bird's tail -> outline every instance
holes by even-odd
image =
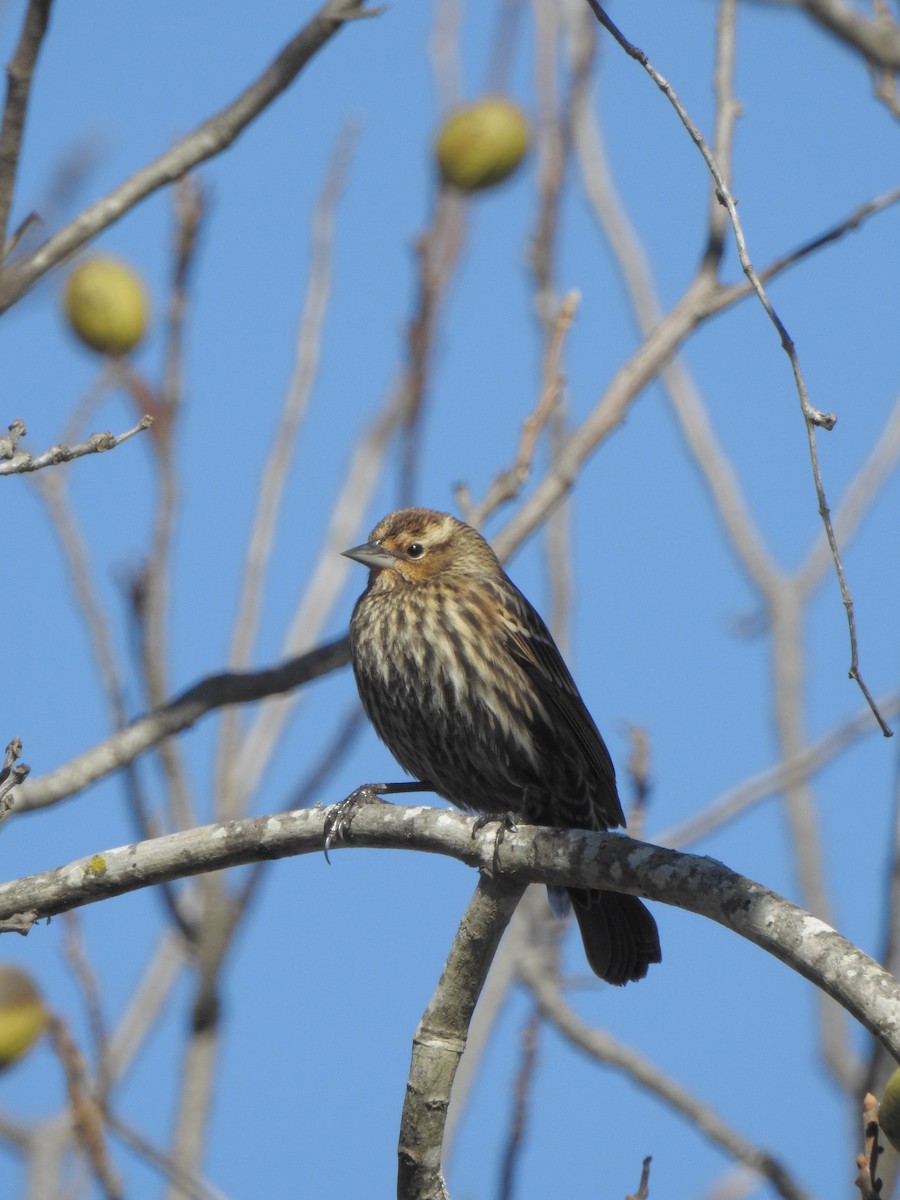
[[[661,962],[661,951],[656,921],[637,897],[611,891],[568,889],[579,926],[587,959],[594,973],[610,984],[619,985],[642,979],[651,964]]]

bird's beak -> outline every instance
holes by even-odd
[[[396,567],[396,557],[377,542],[369,542],[342,552],[343,556],[350,558],[370,568],[377,570]]]

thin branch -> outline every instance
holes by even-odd
[[[555,280],[561,203],[571,149],[570,96],[563,102],[560,97],[559,68],[559,41],[562,6],[532,0],[535,49],[535,92],[537,104],[537,126],[534,139],[537,164],[537,209],[535,225],[529,243],[529,258],[534,290],[533,304],[546,342],[550,338],[558,303]],[[577,74],[570,83],[569,92],[579,87]]]
[[[48,25],[52,0],[30,0],[17,47],[7,68],[7,91],[0,134],[0,246],[4,260],[15,244],[7,245],[7,232],[17,175],[25,122],[35,66]]]
[[[35,478],[35,486],[46,505],[68,567],[72,590],[83,620],[105,694],[111,722],[118,731],[127,724],[126,691],[110,631],[110,624],[93,579],[87,547],[73,510],[67,502],[65,491],[67,472],[49,472]],[[138,836],[146,839],[158,832],[151,820],[139,773],[129,764],[125,774],[124,787]],[[187,937],[191,932],[183,921],[175,895],[166,886],[161,893],[171,914]]]
[[[124,1200],[123,1187],[109,1160],[102,1110],[91,1090],[84,1058],[62,1019],[52,1015],[49,1030],[55,1051],[63,1067],[66,1079],[72,1126],[77,1141],[104,1196],[109,1200]]]
[[[656,841],[673,848],[691,845],[710,835],[758,803],[788,788],[797,780],[809,778],[838,756],[844,749],[873,732],[870,710],[866,707],[814,743],[807,744],[797,756],[783,761],[749,778],[711,802],[708,806],[679,825],[654,833]],[[879,699],[879,708],[890,719],[900,716],[900,694],[895,692]]]
[[[875,441],[871,451],[846,489],[833,521],[836,534],[845,547],[849,544],[867,511],[880,492],[883,485],[895,469],[900,455],[900,397],[893,404],[882,430]],[[802,590],[808,593],[816,586],[827,568],[829,560],[827,542],[820,538],[810,551],[798,574],[798,581]]]
[[[111,1078],[108,1059],[109,1041],[103,1012],[102,997],[96,974],[87,958],[76,912],[64,913],[64,954],[82,994],[90,1034],[96,1061],[96,1097],[102,1109],[107,1103]]]
[[[400,449],[399,506],[415,503],[417,498],[419,462],[421,455],[423,422],[438,323],[448,287],[460,258],[466,230],[467,206],[462,196],[440,184],[434,192],[432,213],[427,226],[415,239],[415,298],[406,331],[406,366],[399,386],[404,406]],[[457,0],[438,0],[428,41],[428,49],[432,75],[440,107],[444,111],[459,103],[462,91],[462,73],[459,56],[460,6]]]
[[[878,1102],[874,1095],[868,1093],[864,1098],[863,1106],[864,1152],[857,1157],[858,1174],[855,1183],[860,1193],[860,1200],[880,1200],[882,1185],[879,1175],[878,1162],[883,1149],[879,1142],[879,1109]]]
[[[581,426],[570,434],[553,468],[494,541],[495,548],[504,560],[543,523],[547,513],[572,486],[584,462],[624,420],[630,407],[650,380],[657,374],[694,330],[708,318],[721,312],[753,293],[750,283],[714,286],[705,274],[701,281],[696,280],[660,323],[614,377],[600,401]],[[857,226],[860,221],[900,200],[899,191],[863,205],[831,230],[778,260],[760,274],[767,280],[803,261],[805,257]]]
[[[650,62],[645,52],[628,40],[611,20],[597,0],[587,0],[597,19],[629,56],[639,63],[670,102],[695,145],[703,157],[715,183],[717,197],[727,210],[730,218],[742,268],[771,321],[775,325],[792,366],[803,413],[807,423],[831,429],[837,421],[836,415],[821,413],[810,404],[792,339],[772,306],[749,257],[742,226],[737,214],[737,207],[721,168],[699,129],[693,121],[672,86]]]
[[[703,275],[694,280],[669,312],[665,314],[639,347],[617,370],[601,398],[579,427],[565,438],[552,467],[493,542],[494,547],[501,559],[506,559],[518,545],[542,524],[547,513],[572,487],[586,461],[625,420],[632,405],[688,336],[708,315],[717,290],[714,282]]]
[[[179,1197],[185,1197],[189,1200],[227,1200],[226,1194],[209,1184],[197,1174],[180,1166],[169,1156],[155,1146],[133,1127],[123,1121],[115,1114],[107,1113],[106,1118],[109,1129],[113,1133],[173,1184],[177,1186]]]
[[[163,1008],[169,1002],[174,986],[181,977],[187,958],[187,945],[185,939],[173,930],[168,930],[162,934],[156,947],[143,969],[142,975],[132,990],[129,1001],[109,1039],[107,1059],[111,1078],[118,1080],[124,1076],[147,1039],[154,1031]]]
[[[896,188],[861,204],[844,218],[820,234],[810,239],[786,254],[776,259],[767,267],[759,271],[759,278],[766,282],[807,257],[828,245],[838,241],[850,232],[856,231],[869,218],[896,204],[900,199],[900,188]],[[745,293],[749,293],[750,283],[738,285]]]
[[[452,1162],[458,1133],[464,1122],[467,1102],[476,1085],[479,1071],[489,1048],[494,1043],[495,1031],[516,980],[522,941],[529,936],[531,928],[528,918],[531,905],[531,890],[527,890],[512,919],[499,949],[495,957],[468,1030],[465,1049],[458,1067],[445,1124],[443,1160],[446,1167]],[[546,898],[541,896],[541,901],[546,908]]]
[[[301,653],[319,636],[344,586],[350,567],[349,560],[341,556],[340,551],[359,539],[359,526],[375,488],[381,483],[384,459],[405,413],[404,389],[400,384],[392,389],[381,411],[359,440],[350,458],[340,491],[331,509],[331,515],[317,560],[309,576],[304,594],[297,606],[283,641],[283,653],[290,655]],[[247,794],[263,773],[287,720],[297,701],[296,696],[270,700],[264,704],[244,735],[235,762],[235,776]],[[343,657],[334,666],[343,666],[350,660],[347,638],[339,643]]]
[[[148,749],[191,726],[204,714],[226,705],[247,703],[290,691],[349,663],[349,641],[344,637],[291,659],[276,667],[245,673],[224,673],[207,677],[168,703],[141,717],[59,768],[40,777],[22,791],[20,811],[28,811],[53,804],[74,794],[108,774],[127,765]]]
[[[26,473],[68,462],[89,454],[107,452],[152,426],[152,418],[146,414],[137,425],[122,434],[114,435],[110,432],[98,432],[91,435],[84,441],[74,446],[56,445],[36,457],[24,452],[14,452],[10,458],[0,463],[0,475],[9,475]],[[13,426],[9,427],[12,436]],[[24,425],[20,432],[25,433]]]
[[[646,1156],[642,1161],[642,1167],[639,1185],[637,1192],[627,1197],[626,1200],[648,1200],[649,1194],[649,1184],[650,1168],[652,1160],[652,1156]]]
[[[635,1050],[622,1044],[618,1039],[598,1028],[588,1025],[565,1001],[555,979],[548,973],[532,966],[526,958],[521,969],[522,979],[530,989],[543,1016],[575,1047],[603,1065],[624,1072],[631,1081],[684,1117],[692,1126],[727,1153],[770,1182],[776,1192],[786,1200],[810,1200],[810,1194],[795,1181],[786,1167],[767,1151],[755,1146],[729,1125],[712,1106],[705,1103]]]
[[[22,743],[20,737],[15,737],[7,744],[2,768],[0,768],[0,822],[4,821],[13,809],[17,798],[13,798],[11,794],[15,788],[21,785],[27,777],[31,768],[26,764],[16,761],[21,757],[22,749]]]
[[[716,185],[716,194],[728,211],[742,267],[753,289],[778,333],[791,365],[805,425],[814,483],[819,509],[835,568],[847,617],[851,659],[848,675],[857,683],[884,735],[888,738],[892,735],[859,671],[858,648],[854,609],[830,515],[820,471],[815,427],[833,428],[837,416],[819,411],[810,403],[794,342],[771,303],[750,259],[736,204],[713,154],[668,81],[654,68],[643,51],[628,41],[609,18],[597,0],[587,0],[597,18],[629,56],[638,61],[669,100],[704,159]]]
[[[541,1024],[540,1011],[536,1006],[521,1031],[521,1058],[513,1093],[513,1104],[506,1144],[503,1154],[500,1185],[498,1191],[498,1200],[513,1200],[515,1175],[524,1142],[529,1105],[537,1061],[537,1042]]]
[[[400,386],[403,396],[402,460],[400,486],[400,504],[412,504],[416,500],[418,462],[420,455],[422,425],[438,321],[449,284],[463,248],[466,226],[466,204],[461,194],[449,187],[441,186],[437,193],[432,217],[427,228],[416,240],[416,296],[412,315],[407,328],[408,363]]]
[[[294,368],[268,458],[261,472],[255,514],[247,542],[241,587],[228,661],[231,669],[244,669],[249,663],[259,624],[265,578],[275,541],[275,533],[301,423],[308,407],[318,369],[324,324],[331,287],[331,267],[337,206],[343,193],[359,132],[356,126],[346,126],[338,137],[312,216],[311,259],[303,309],[297,332]],[[240,719],[236,712],[226,714],[221,724],[216,765],[217,814],[223,819],[236,816],[240,788],[236,787],[233,757],[239,743]]]
[[[50,472],[35,479],[34,485],[45,505],[67,566],[71,588],[83,621],[107,704],[111,722],[117,726],[125,725],[127,717],[125,686],[119,668],[110,623],[94,581],[86,542],[73,510],[66,501],[66,472]]]
[[[169,693],[168,673],[169,663],[168,626],[172,546],[179,499],[179,489],[174,440],[183,397],[183,343],[189,292],[188,286],[205,209],[202,189],[194,181],[184,177],[173,192],[174,226],[171,280],[169,288],[163,393],[156,400],[160,418],[154,437],[157,493],[149,555],[131,580],[130,595],[140,672],[147,704],[152,708],[161,706]],[[172,828],[188,828],[198,823],[180,747],[169,739],[159,746],[158,758],[162,771],[169,823]],[[177,905],[171,904],[173,914],[181,924]]]
[[[860,52],[869,63],[887,69],[900,70],[900,25],[894,20],[880,14],[871,19],[845,0],[799,0],[799,4],[814,20],[852,48]]]
[[[587,196],[619,268],[637,323],[645,338],[658,323],[662,315],[654,279],[642,245],[615,188],[593,102],[586,88],[577,100],[572,119],[577,158]],[[663,367],[661,374],[683,434],[708,487],[717,512],[746,571],[757,582],[772,580],[776,570],[726,456],[722,453],[689,370],[677,358]],[[709,246],[716,240],[715,211],[710,215]]]
[[[547,829],[522,825],[509,832],[498,847],[494,828],[473,831],[474,818],[441,809],[376,804],[365,806],[354,819],[352,841],[332,849],[372,847],[424,851],[452,857],[483,872],[494,870],[503,878],[561,886],[609,888],[669,904],[711,919],[761,947],[833,997],[900,1061],[900,984],[880,965],[816,917],[749,878],[737,874],[715,860],[637,842],[623,835]],[[0,884],[0,922],[28,911],[33,921],[170,880],[254,862],[323,851],[327,809],[307,809],[208,826],[98,853],[45,873]]]
[[[222,152],[289,86],[307,63],[345,23],[357,17],[375,15],[375,10],[363,11],[364,0],[328,0],[321,9],[283,49],[264,72],[230,104],[176,143],[172,148],[138,171],[52,236],[24,260],[12,263],[0,273],[0,313],[8,308],[48,271],[117,220],[148,195],[182,177],[202,162]]]
[[[196,1177],[203,1156],[205,1139],[211,1114],[221,1039],[219,1016],[220,1006],[218,990],[219,961],[207,970],[201,964],[189,1040],[180,1067],[179,1094],[174,1123],[174,1132],[171,1159],[178,1169]],[[169,1200],[180,1200],[182,1193],[177,1178],[172,1174],[168,1195]]]
[[[335,771],[346,762],[348,752],[358,736],[367,728],[364,713],[358,700],[354,699],[339,722],[331,739],[322,746],[318,756],[313,762],[305,777],[293,788],[287,809],[292,809],[308,807],[315,802],[317,794]]]
[[[513,464],[495,475],[482,501],[474,503],[465,485],[457,485],[455,496],[468,522],[479,528],[500,505],[516,498],[528,482],[531,474],[538,440],[559,401],[563,384],[562,354],[566,336],[574,320],[580,300],[580,293],[573,289],[564,298],[556,314],[545,355],[541,390],[534,409],[523,422]]]

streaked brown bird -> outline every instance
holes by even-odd
[[[625,824],[610,755],[543,620],[504,572],[494,552],[477,531],[448,514],[418,507],[392,512],[375,527],[368,542],[343,553],[370,568],[369,584],[355,605],[350,626],[352,661],[361,701],[371,723],[403,769],[457,807],[493,818],[513,815],[525,822],[568,829],[608,830]],[[558,913],[573,903],[589,964],[599,977],[614,985],[643,979],[650,964],[662,961],[655,919],[637,898],[614,891],[551,888],[551,904]]]

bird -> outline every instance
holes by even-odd
[[[421,784],[378,785],[379,790],[432,790],[461,810],[479,815],[479,821],[494,819],[562,828],[605,831],[625,825],[612,758],[544,621],[504,571],[494,551],[477,530],[449,514],[425,508],[405,508],[389,513],[375,526],[367,542],[342,553],[369,568],[369,582],[354,606],[349,629],[352,666],[362,706],[372,726],[404,771]],[[638,898],[610,890],[550,888],[550,903],[558,915],[573,906],[588,962],[596,975],[614,986],[641,979],[662,958],[656,921]]]

